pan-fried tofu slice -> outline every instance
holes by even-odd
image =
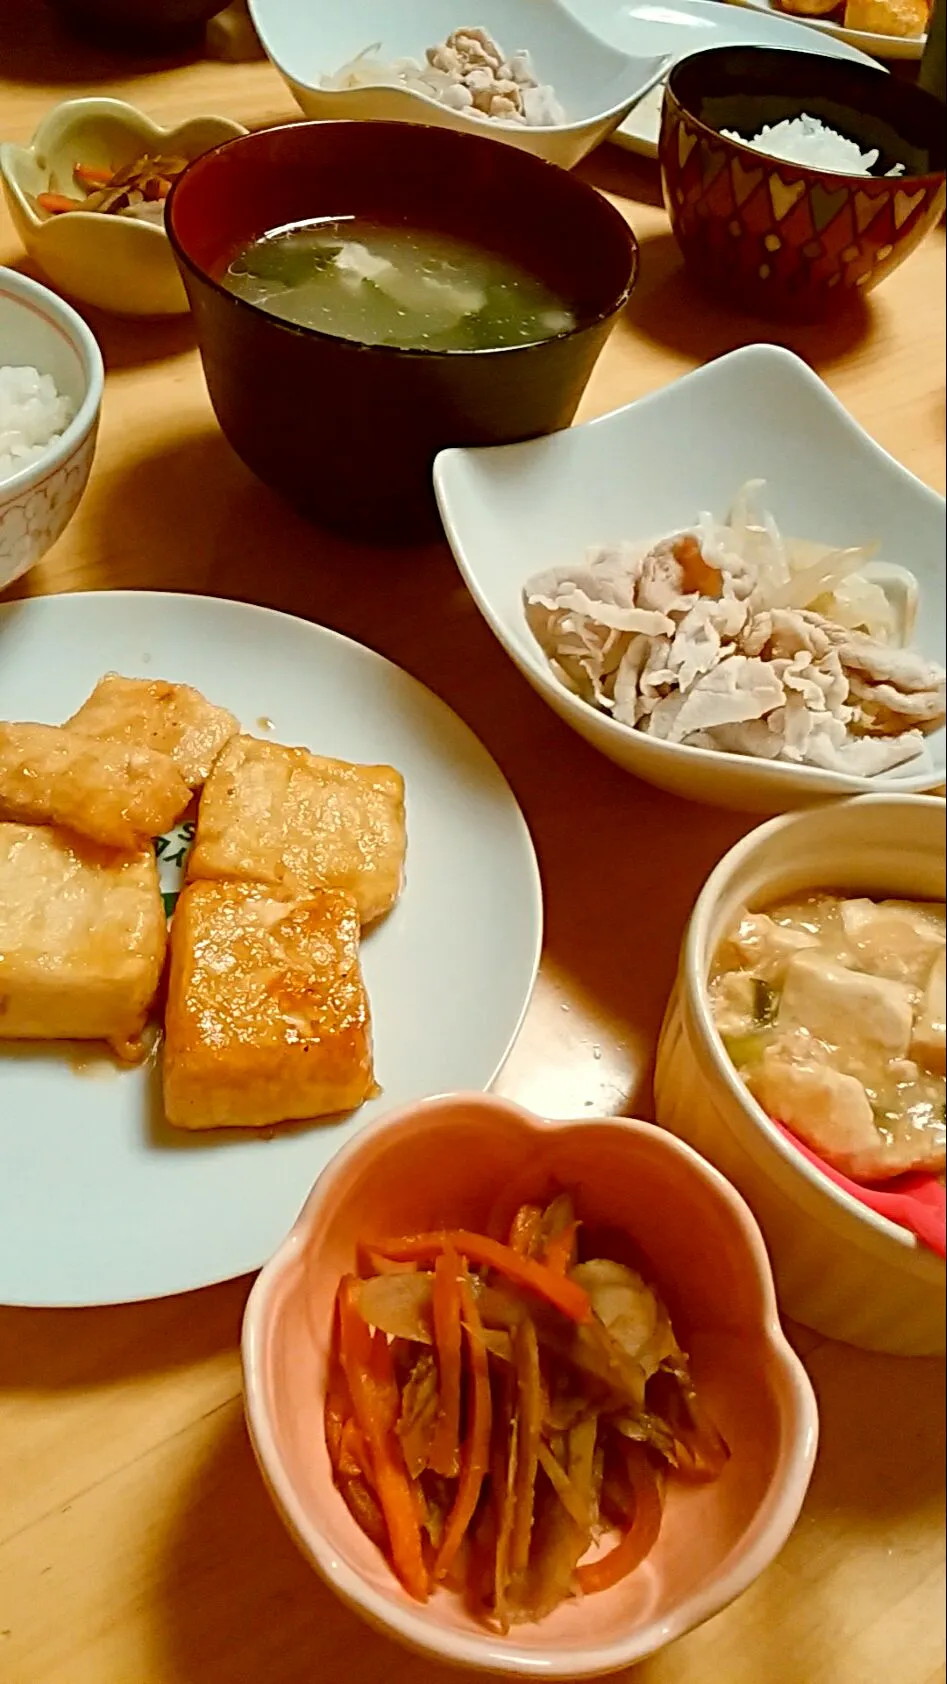
[[[63,727],[26,723],[0,723],[0,815],[9,819],[60,826],[104,845],[122,849],[136,849],[143,839],[162,834],[180,818],[191,800],[191,791],[169,757],[153,750],[123,743],[95,740]]]
[[[165,952],[167,927],[160,895],[154,852],[149,848],[121,854],[51,828],[0,823],[0,1039],[104,1039],[123,1057],[135,1060],[141,1053],[139,1038],[158,987]]]
[[[88,699],[65,724],[87,735],[149,748],[169,756],[190,789],[199,789],[225,745],[239,730],[238,720],[226,710],[211,704],[196,688],[167,681],[125,677],[111,672],[100,679]]]
[[[305,894],[318,887],[344,890],[355,898],[363,925],[387,913],[399,895],[403,877],[405,846],[404,784],[400,774],[388,765],[358,765],[242,735],[228,743],[205,786],[200,805],[196,836],[188,867],[189,879],[262,882]]]
[[[164,1099],[168,1121],[183,1128],[253,1127],[347,1111],[361,1104],[374,1089],[369,1006],[359,967],[359,917],[352,897],[336,891],[320,891],[299,900],[286,891],[247,884],[199,882],[185,887],[173,917],[164,1056]]]

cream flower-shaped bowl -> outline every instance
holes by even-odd
[[[78,164],[118,170],[144,155],[194,158],[213,147],[246,132],[242,125],[221,116],[195,117],[175,128],[163,128],[126,102],[105,98],[84,98],[58,104],[45,118],[26,147],[7,142],[0,147],[0,176],[12,219],[28,254],[57,289],[75,299],[114,313],[132,316],[165,316],[185,313],[189,306],[164,227],[126,216],[92,211],[46,214],[36,206],[36,195],[48,191],[79,198],[73,171]]]

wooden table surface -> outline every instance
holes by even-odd
[[[438,691],[475,729],[508,775],[533,830],[546,885],[547,937],[541,976],[527,1021],[500,1083],[504,1092],[553,1115],[649,1113],[648,1067],[686,913],[706,872],[747,821],[672,800],[631,781],[571,734],[525,686],[486,630],[441,545],[399,557],[351,549],[302,523],[241,466],[211,416],[189,321],[134,326],[89,312],[109,369],[99,446],[87,495],[62,540],[17,593],[134,587],[197,591],[264,603],[335,627],[380,650]],[[283,1531],[258,1478],[242,1425],[237,1340],[248,1279],[184,1297],[136,1307],[71,1312],[0,1310],[0,1684],[445,1684],[456,1675],[413,1658],[358,1624],[309,1571]],[[931,1684],[944,1679],[943,1364],[860,1354],[795,1329],[822,1405],[822,1455],[800,1523],[781,1557],[735,1607],[624,1678],[637,1684]],[[838,326],[794,330],[786,335],[875,438],[923,479],[944,489],[944,225],[859,313]],[[52,103],[79,93],[117,93],[169,122],[209,109],[257,126],[295,112],[277,74],[265,63],[136,65],[59,37],[40,5],[0,1],[0,134],[24,141]],[[582,414],[605,412],[760,334],[759,326],[706,304],[684,279],[660,203],[656,167],[607,147],[583,171],[622,205],[642,243],[642,280],[591,381]],[[0,262],[20,263],[12,229],[1,222]]]

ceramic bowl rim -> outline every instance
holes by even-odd
[[[79,358],[85,383],[85,391],[74,415],[56,441],[45,449],[42,455],[0,483],[0,507],[32,489],[65,464],[94,427],[101,405],[104,388],[104,364],[101,351],[93,332],[79,313],[55,292],[16,270],[0,266],[0,290],[13,299],[17,309],[25,308],[40,317],[68,339]]]
[[[818,1437],[818,1411],[814,1392],[805,1368],[781,1329],[771,1267],[759,1227],[742,1197],[719,1172],[686,1143],[651,1123],[619,1116],[593,1119],[597,1126],[616,1129],[632,1140],[645,1136],[707,1185],[737,1231],[762,1289],[759,1335],[772,1355],[790,1425],[784,1469],[750,1523],[736,1562],[726,1556],[714,1576],[657,1626],[653,1620],[630,1637],[569,1651],[566,1672],[550,1650],[498,1649],[495,1634],[440,1632],[420,1608],[399,1606],[331,1552],[320,1525],[305,1514],[279,1452],[266,1406],[262,1359],[273,1288],[309,1243],[320,1210],[329,1203],[352,1165],[386,1139],[393,1140],[426,1119],[435,1127],[455,1109],[472,1109],[502,1115],[524,1133],[563,1133],[588,1126],[590,1118],[547,1119],[493,1093],[462,1092],[433,1096],[404,1106],[379,1118],[348,1142],[317,1178],[292,1229],[255,1280],[244,1313],[241,1348],[247,1427],[262,1476],[297,1545],[334,1593],[376,1628],[394,1635],[416,1651],[476,1670],[499,1670],[509,1675],[576,1680],[620,1669],[655,1652],[717,1613],[747,1589],[778,1554],[797,1520],[814,1466]]]
[[[346,348],[391,360],[415,361],[432,366],[453,361],[470,366],[475,360],[506,358],[570,340],[613,319],[625,307],[637,283],[640,264],[640,245],[631,227],[605,197],[572,176],[576,186],[602,200],[603,207],[622,227],[626,238],[629,275],[614,303],[577,322],[573,327],[547,338],[514,345],[457,349],[395,346],[344,338],[280,318],[224,287],[221,282],[190,255],[176,230],[174,218],[176,199],[193,167],[208,163],[228,150],[265,134],[269,136],[328,127],[363,128],[372,120],[339,118],[286,123],[236,136],[204,152],[174,182],[167,200],[166,234],[180,266],[239,311],[248,312],[250,317],[312,344]],[[431,128],[432,134],[451,134],[463,141],[491,145],[489,137],[445,128]],[[536,167],[570,175],[542,157],[523,151],[519,154]],[[401,129],[412,126],[390,120],[371,122],[374,128]]]
[[[695,60],[738,51],[771,55],[787,49],[772,47],[756,47],[746,43],[709,47],[676,60],[668,72],[665,83],[666,106],[672,108],[704,137],[731,149],[749,164],[762,160],[780,170],[814,182],[823,180],[855,189],[867,182],[885,183],[891,192],[910,183],[928,188],[945,179],[945,168],[914,174],[906,172],[897,176],[874,176],[827,169],[780,157],[722,132],[694,112],[681,96],[675,84],[675,72],[681,71]],[[833,55],[806,53],[792,49],[791,54],[794,58],[842,65],[853,71],[868,70],[889,74],[883,65],[860,64],[859,60],[835,59]],[[659,155],[665,143],[665,123],[662,121]]]
[[[736,1104],[752,1132],[778,1154],[784,1165],[808,1187],[827,1197],[830,1204],[903,1253],[924,1258],[929,1254],[919,1241],[902,1226],[869,1208],[821,1172],[788,1140],[743,1083],[728,1056],[712,1018],[705,974],[712,956],[708,949],[708,931],[721,896],[734,873],[775,837],[784,836],[812,822],[823,810],[817,807],[780,814],[753,828],[725,853],[708,876],[694,904],[684,936],[681,971],[690,1019],[715,1076]],[[944,803],[938,796],[879,792],[858,796],[836,804],[837,808],[864,810],[866,805],[899,809],[906,818],[919,802],[923,811],[943,813]]]

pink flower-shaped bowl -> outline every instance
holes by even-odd
[[[428,1100],[398,1111],[358,1135],[320,1176],[290,1236],[257,1278],[244,1322],[243,1356],[248,1424],[259,1464],[277,1506],[304,1553],[339,1596],[375,1626],[419,1651],[468,1667],[535,1678],[576,1680],[628,1666],[714,1615],[750,1585],[781,1549],[798,1515],[813,1467],[817,1438],[817,1406],[806,1374],[781,1332],[770,1268],[757,1225],[742,1199],[717,1172],[682,1142],[646,1123],[621,1119],[550,1123],[494,1096],[470,1094]],[[501,1230],[521,1199],[542,1197],[553,1182],[575,1189],[580,1214],[593,1224],[626,1231],[649,1261],[710,1410],[732,1450],[720,1480],[704,1487],[671,1485],[659,1542],[642,1567],[612,1590],[566,1604],[546,1619],[502,1637],[479,1624],[450,1592],[440,1591],[423,1607],[407,1597],[375,1547],[362,1535],[334,1486],[324,1437],[322,1412],[334,1292],[341,1274],[355,1267],[358,1241],[448,1225]]]

